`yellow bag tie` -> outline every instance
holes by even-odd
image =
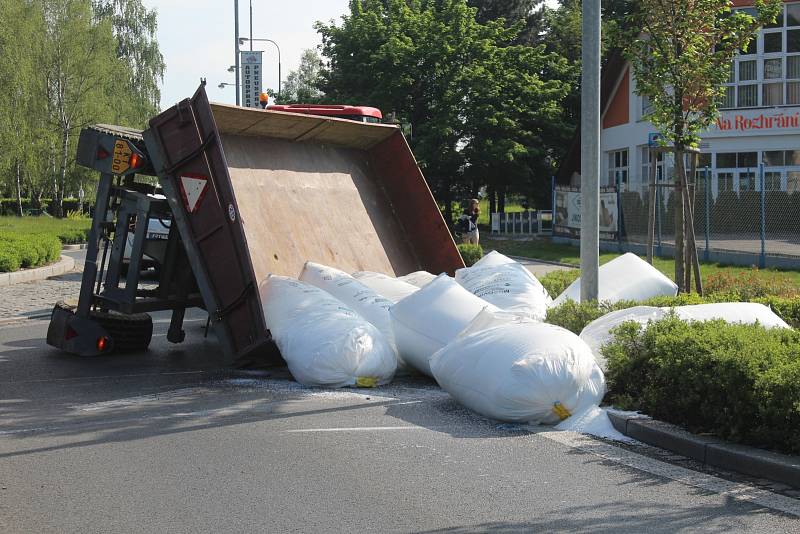
[[[568,418],[572,415],[569,410],[564,407],[560,402],[555,402],[553,406],[553,411],[562,421]]]
[[[377,386],[378,379],[374,377],[356,377],[356,386],[364,388],[373,388]]]

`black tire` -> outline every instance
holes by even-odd
[[[91,311],[91,317],[106,330],[112,339],[114,352],[126,352],[146,350],[152,338],[153,325],[151,316],[147,313],[131,314],[130,315],[97,311]]]

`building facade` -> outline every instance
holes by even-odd
[[[759,191],[763,185],[765,190],[800,192],[800,1],[786,1],[777,23],[760,31],[747,50],[743,50],[733,62],[720,117],[712,127],[701,135],[700,175],[711,179],[703,184],[715,199],[721,192]],[[601,187],[618,184],[626,191],[647,192],[650,167],[654,163],[659,180],[671,180],[673,164],[669,156],[651,156],[650,147],[657,129],[645,119],[649,104],[645,98],[636,95],[636,80],[632,78],[630,67],[623,61],[616,61],[604,75],[608,90],[604,98],[601,139],[602,161]],[[573,158],[572,169],[562,169],[562,175],[575,185],[579,182],[579,169]],[[752,9],[752,0],[733,1],[737,9]]]

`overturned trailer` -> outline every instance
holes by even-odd
[[[265,350],[271,340],[256,286],[270,273],[297,277],[308,259],[350,272],[368,270],[397,276],[419,270],[450,273],[464,265],[446,224],[401,131],[396,126],[358,123],[342,119],[244,108],[209,102],[203,86],[192,96],[153,118],[144,132],[111,126],[91,127],[81,133],[77,162],[101,173],[78,306],[72,307],[59,303],[53,311],[47,343],[78,355],[95,355],[116,350],[143,349],[149,344],[153,324],[147,312],[173,310],[167,338],[171,342],[183,342],[183,316],[188,307],[204,308],[229,361]],[[149,221],[155,218],[164,221],[170,232],[162,253],[156,288],[144,286],[140,279],[141,259],[147,255]],[[133,235],[128,269],[124,269],[125,247],[129,234]],[[150,185],[136,176],[156,175],[158,185]]]

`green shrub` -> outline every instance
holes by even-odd
[[[480,245],[472,244],[459,244],[458,249],[467,267],[471,266],[483,257],[483,250]]]
[[[545,321],[548,323],[560,326],[577,334],[579,334],[587,324],[613,310],[612,307],[605,305],[599,305],[595,302],[579,303],[569,300],[558,306],[548,309]]]
[[[800,332],[783,329],[766,329],[758,325],[734,325],[719,321],[685,323],[673,316],[643,327],[634,323],[626,323],[615,330],[615,339],[602,349],[608,361],[607,377],[611,402],[622,408],[640,410],[656,418],[680,425],[693,432],[713,433],[726,439],[790,453],[800,453]]]
[[[768,306],[785,321],[790,324],[793,328],[800,328],[800,297],[788,298],[770,296],[753,299],[753,302],[757,302]]]
[[[13,234],[9,232],[0,232],[0,272],[9,272],[18,270],[22,268],[31,268],[41,266],[54,261],[60,257],[61,243],[55,236],[44,234]]]
[[[749,301],[764,304],[794,328],[800,328],[800,297],[762,297],[749,300],[740,298],[735,294],[717,294],[702,296],[694,294],[680,294],[676,296],[663,296],[651,298],[641,302],[627,301],[618,302],[613,304],[604,303],[599,305],[595,302],[579,304],[569,301],[548,310],[546,322],[561,326],[579,334],[587,324],[609,312],[637,306],[673,307],[678,306],[725,302],[745,302]],[[544,285],[546,277],[541,280]]]
[[[12,272],[20,269],[21,261],[17,248],[10,243],[4,241],[2,236],[0,236],[0,272]]]
[[[558,296],[581,275],[579,269],[570,269],[568,270],[560,270],[551,272],[542,277],[540,281],[552,298],[556,298]]]

